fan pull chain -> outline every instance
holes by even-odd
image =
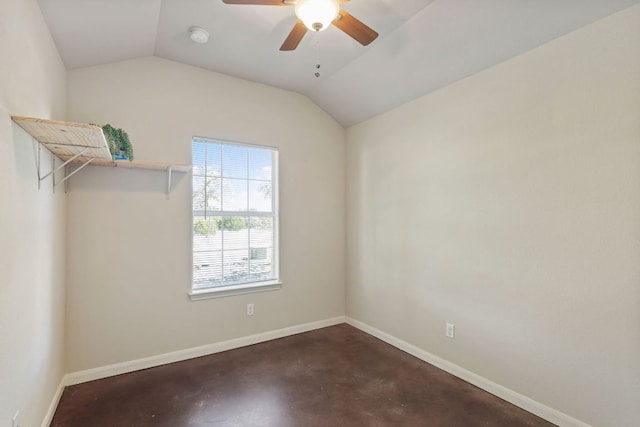
[[[320,73],[319,71],[321,67],[320,60],[320,37],[319,31],[316,35],[316,64],[315,66],[316,70],[314,74],[315,78],[319,78],[321,74]]]

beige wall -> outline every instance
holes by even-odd
[[[65,263],[65,204],[63,192],[52,193],[50,178],[45,181],[38,191],[34,154],[30,137],[9,119],[12,114],[61,119],[65,117],[65,70],[35,0],[5,0],[0,2],[0,163],[0,308],[0,425],[10,425],[15,411],[20,410],[21,425],[27,427],[40,425],[64,374],[63,368]],[[51,158],[45,150],[43,154],[44,169],[51,167]]]
[[[280,204],[281,290],[193,302],[186,297],[190,287],[191,214],[190,175],[178,176],[169,201],[164,197],[165,175],[161,172],[87,168],[72,179],[69,192],[68,251],[67,372],[75,372],[343,315],[345,280],[345,158],[344,129],[309,100],[300,95],[157,58],[145,58],[69,72],[69,119],[82,122],[107,123],[126,129],[134,143],[135,157],[140,160],[190,163],[191,139],[193,135],[278,147],[280,164]],[[255,303],[255,316],[246,317],[246,303]]]
[[[469,78],[347,130],[348,209],[348,269],[347,314],[517,392],[595,426],[637,426],[640,419],[640,229],[640,11],[638,5]],[[445,339],[446,321],[456,324],[456,340]]]

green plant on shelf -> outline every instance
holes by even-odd
[[[123,129],[112,127],[109,123],[101,127],[108,143],[109,149],[111,151],[113,159],[118,160],[134,160],[133,148],[128,135]]]

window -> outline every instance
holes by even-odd
[[[193,264],[192,297],[211,297],[278,288],[277,211],[277,151],[271,148],[252,146],[196,138],[192,140],[193,251]]]

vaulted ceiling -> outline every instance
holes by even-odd
[[[320,33],[308,33],[295,51],[281,52],[279,48],[296,21],[293,8],[287,7],[224,4],[221,0],[38,0],[66,68],[72,69],[153,55],[305,94],[346,127],[357,123],[527,51],[599,19],[640,2],[640,0],[352,0],[341,5],[344,9],[377,31],[381,35],[367,47],[362,46],[334,26]],[[208,44],[196,44],[189,39],[188,29],[199,25],[211,34]],[[321,64],[320,77],[315,76],[317,62]]]

